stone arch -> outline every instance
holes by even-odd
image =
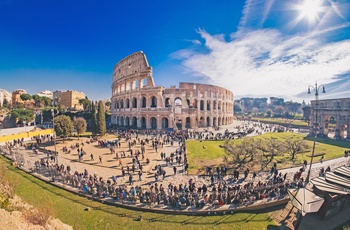
[[[137,79],[136,78],[134,86],[134,90],[140,89],[139,88],[139,80]]]
[[[200,117],[199,121],[199,125],[197,126],[201,127],[205,127],[206,126],[205,122],[205,118],[204,117]]]
[[[211,110],[210,101],[211,100],[207,100],[207,103],[206,110],[209,111]]]
[[[157,129],[157,119],[155,117],[151,117],[150,120],[151,129]]]
[[[195,99],[194,98],[192,107],[197,109],[198,101],[199,100]]]
[[[348,122],[343,121],[340,125],[340,137],[341,139],[345,138],[343,139],[348,139],[349,137],[348,138],[348,133],[347,131],[349,127],[348,126]]]
[[[221,117],[218,117],[218,126],[221,126]]]
[[[141,88],[144,87],[146,87],[148,83],[147,80],[147,78],[143,78],[141,82]]]
[[[186,99],[187,103],[187,107],[190,108],[191,108],[190,100],[188,99]]]
[[[124,100],[122,98],[120,101],[120,108],[123,109],[124,107]]]
[[[330,138],[334,138],[336,134],[336,126],[337,122],[336,117],[332,115],[329,115],[325,117],[324,123],[324,127],[323,134],[328,137]],[[320,124],[317,124],[318,128]],[[319,131],[318,129],[317,131]]]
[[[213,127],[216,127],[217,125],[217,118],[215,116],[213,119]]]
[[[128,97],[125,101],[125,108],[130,108],[130,102]]]
[[[127,115],[125,118],[125,126],[129,127],[130,125],[130,119]]]
[[[162,120],[162,129],[166,129],[169,128],[169,122],[167,117],[163,117]]]
[[[216,110],[217,108],[217,103],[215,99],[213,102],[213,110]]]
[[[170,99],[168,96],[165,100],[165,107],[171,107]]]
[[[206,119],[206,126],[209,127],[211,126],[210,122],[210,118],[209,115]]]
[[[153,96],[151,98],[151,103],[150,107],[155,108],[157,107],[157,97]]]
[[[120,126],[124,126],[125,125],[124,122],[124,117],[122,115],[120,118]]]
[[[137,99],[135,96],[132,100],[132,108],[137,108]]]
[[[190,117],[186,117],[185,128],[191,128],[191,118]]]
[[[145,117],[141,117],[141,129],[146,129],[147,125],[146,127],[146,118]]]
[[[176,97],[178,98],[175,98],[174,103],[175,106],[179,106],[182,107],[182,99],[180,97]]]
[[[141,108],[146,108],[147,104],[147,102],[146,97],[142,97],[141,104]]]
[[[137,128],[137,119],[134,115],[131,120],[131,122],[130,126],[135,129]]]
[[[200,110],[203,111],[204,111],[204,100],[201,100],[200,103]]]

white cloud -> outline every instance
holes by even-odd
[[[331,26],[307,33],[292,35],[283,34],[279,29],[258,29],[248,31],[244,26],[247,22],[254,6],[258,5],[259,1],[248,0],[240,24],[240,29],[236,32],[231,34],[231,41],[225,41],[222,34],[212,35],[202,29],[197,31],[205,41],[204,47],[208,52],[199,52],[192,49],[187,49],[176,52],[177,56],[183,59],[183,65],[194,74],[203,76],[211,84],[216,84],[232,90],[238,96],[251,95],[275,95],[287,98],[294,98],[302,92],[306,91],[308,85],[313,84],[317,81],[326,84],[335,82],[339,80],[338,76],[350,73],[350,39],[328,43],[326,33],[349,27],[348,23]]]
[[[263,94],[278,95],[293,95],[298,94],[306,88],[308,84],[318,81],[325,83],[330,83],[337,80],[337,76],[345,73],[350,72],[350,40],[325,44],[316,39],[308,37],[292,37],[283,35],[276,30],[266,30],[251,31],[238,39],[226,42],[211,35],[204,31],[199,32],[206,42],[205,45],[211,52],[205,54],[192,52],[188,50],[182,50],[183,64],[189,69],[208,78],[210,82],[223,86],[232,90],[236,95],[254,94],[258,96]]]

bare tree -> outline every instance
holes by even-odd
[[[284,151],[284,147],[283,143],[279,141],[275,138],[271,138],[264,141],[260,140],[259,141],[259,145],[258,143],[257,148],[261,151],[262,155],[262,156],[265,160],[263,163],[262,168],[266,167],[267,165],[273,161],[275,156],[279,155],[280,153]]]
[[[224,146],[225,149],[228,154],[232,156],[233,160],[233,163],[238,164],[239,167],[254,160],[254,156],[258,154],[258,149],[256,146],[256,141],[252,138],[245,138],[242,142],[241,144],[234,145],[234,146],[227,141]]]
[[[291,160],[294,160],[295,156],[299,153],[301,153],[305,151],[305,150],[308,146],[304,140],[300,139],[296,139],[290,138],[292,139],[286,139],[284,143],[286,150],[291,156]]]

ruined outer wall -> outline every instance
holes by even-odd
[[[179,129],[217,126],[231,124],[233,120],[233,93],[226,89],[212,85],[191,83],[180,83],[179,88],[173,87],[169,88],[165,88],[161,86],[155,86],[152,74],[152,69],[148,64],[145,54],[141,51],[129,56],[121,60],[114,68],[113,76],[111,105],[112,119],[112,124],[117,125],[118,127],[146,129],[163,129],[170,128]]]

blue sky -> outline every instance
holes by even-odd
[[[222,0],[218,1],[200,0],[187,1],[183,0],[124,1],[110,0],[99,1],[9,0],[0,0],[0,88],[11,91],[19,88],[26,89],[31,95],[45,89],[54,90],[68,89],[82,91],[90,98],[96,100],[111,97],[111,88],[113,67],[120,60],[128,55],[141,50],[146,54],[149,63],[153,68],[153,75],[156,84],[165,86],[176,85],[181,81],[198,82],[218,85],[232,90],[236,99],[244,96],[259,97],[277,96],[299,101],[312,100],[314,96],[306,94],[308,85],[314,85],[316,81],[326,85],[327,93],[319,98],[336,98],[349,97],[350,85],[350,0]]]

